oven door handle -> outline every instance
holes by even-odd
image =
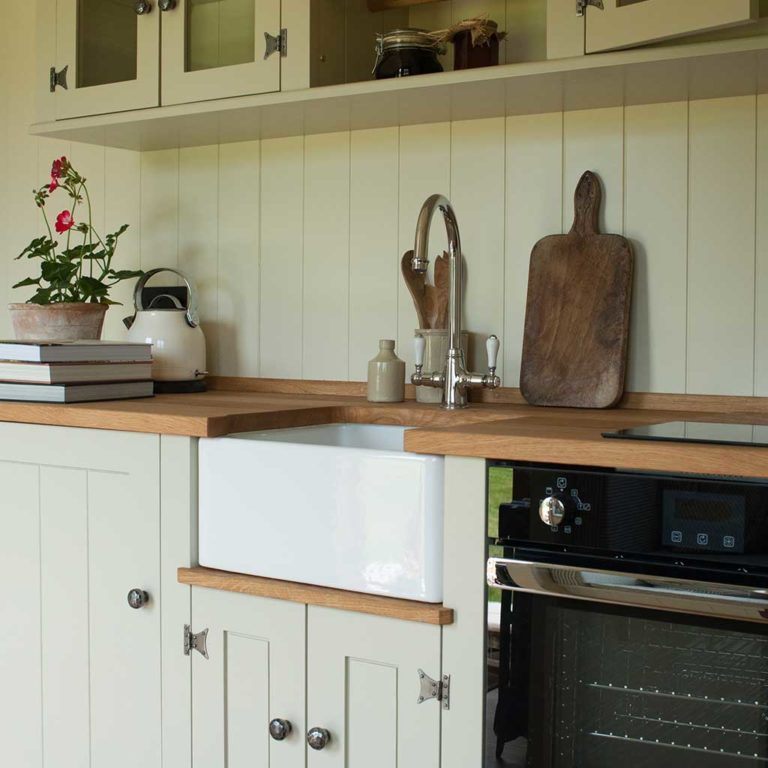
[[[768,590],[745,586],[677,579],[645,574],[637,574],[499,558],[489,558],[487,566],[487,581],[490,586],[520,592],[650,609],[753,622],[768,622]]]

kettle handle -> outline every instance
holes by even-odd
[[[142,292],[149,279],[155,275],[162,272],[169,272],[174,274],[182,279],[186,285],[188,293],[186,315],[185,315],[187,323],[193,328],[199,326],[199,317],[197,309],[197,292],[188,277],[180,271],[173,268],[155,268],[144,273],[137,282],[134,291],[134,307],[136,312],[144,311],[142,299]],[[127,318],[126,320],[132,320],[134,318]]]

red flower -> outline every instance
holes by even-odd
[[[71,229],[75,223],[71,213],[69,210],[65,210],[58,214],[55,224],[55,229],[57,233],[61,234]]]
[[[49,193],[53,193],[58,187],[59,185],[57,177],[52,176],[51,179],[48,189]]]
[[[51,171],[51,175],[52,179],[57,179],[61,177],[67,166],[68,162],[66,156],[62,156],[61,158],[54,160],[52,166]]]

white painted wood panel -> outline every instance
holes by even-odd
[[[463,315],[463,327],[470,332],[469,357],[470,370],[483,372],[487,370],[486,338],[491,334],[502,335],[504,327],[505,217],[505,120],[499,117],[486,120],[452,122],[451,139],[451,180],[452,200],[459,223],[466,270]],[[499,370],[504,371],[504,356],[502,347],[498,360]],[[434,224],[443,226],[439,216]]]
[[[686,304],[688,211],[687,155],[688,105],[684,102],[675,103],[631,107],[626,110],[625,187],[625,236],[631,240],[635,257],[635,273],[632,303],[632,335],[626,387],[634,391],[686,392]]]
[[[146,271],[158,267],[178,267],[179,177],[179,150],[173,149],[141,153],[140,219],[140,268]]]
[[[100,231],[101,236],[115,231],[125,223],[130,227],[120,238],[113,265],[118,269],[140,269],[141,219],[141,155],[131,151],[107,148],[105,157],[103,210],[104,214],[104,229]],[[110,299],[121,302],[122,306],[114,306],[107,312],[103,334],[104,339],[123,339],[126,331],[121,319],[132,314],[134,281],[130,280],[121,282],[110,290]]]
[[[249,142],[239,145],[221,145],[219,162],[218,233],[218,343],[209,356],[213,368],[221,375],[259,376],[259,266],[260,252],[258,214],[260,202],[260,142]]]
[[[219,196],[219,146],[211,146],[180,149],[179,158],[179,269],[191,277],[197,288],[199,305],[200,325],[206,337],[208,366],[215,362],[218,346],[219,332],[218,309],[219,288],[218,283],[218,241],[219,221],[217,203]]]
[[[201,588],[192,588],[193,631],[209,628],[207,645],[210,658],[206,659],[194,651],[192,657],[192,705],[193,764],[210,768],[245,768],[256,765],[273,768],[297,768],[303,764],[304,752],[305,643],[306,607],[299,604]],[[294,733],[281,743],[270,739],[267,726],[273,717],[291,721]]]
[[[42,719],[44,765],[54,764],[66,768],[80,768],[90,764],[90,689],[89,541],[87,471],[55,467],[40,467],[40,558],[42,642],[42,692],[44,704]]]
[[[446,500],[444,526],[444,559],[453,565],[444,572],[444,603],[456,609],[456,622],[443,628],[443,671],[451,676],[451,708],[443,713],[441,768],[462,768],[479,765],[483,754],[483,725],[485,709],[484,658],[486,614],[484,568],[486,553],[486,529],[485,514],[486,462],[480,458],[446,457]]]
[[[197,439],[178,436],[160,436],[160,474],[162,478],[160,493],[161,519],[160,541],[161,547],[161,575],[162,699],[163,738],[162,743],[162,765],[166,768],[183,768],[192,764],[191,747],[191,660],[179,652],[182,626],[191,622],[191,587],[177,583],[177,568],[197,564],[196,522],[197,518]]]
[[[435,677],[440,675],[440,648],[441,628],[434,626],[310,606],[307,621],[307,726],[325,728],[331,732],[331,742],[321,751],[308,751],[307,768],[342,768],[360,765],[359,756],[370,752],[373,736],[380,720],[388,737],[376,748],[375,768],[438,768],[441,759],[439,748],[441,709],[436,701],[418,704],[419,685],[418,668]],[[373,678],[382,682],[382,687],[376,689],[376,703],[361,693],[361,687]]]
[[[559,113],[507,118],[506,131],[506,166],[505,247],[504,324],[502,340],[505,364],[501,374],[503,386],[516,387],[519,382],[523,332],[527,293],[527,279],[530,256],[533,245],[543,236],[560,233],[562,229],[563,188],[562,181],[562,152],[563,116]]]
[[[738,97],[690,103],[690,112],[688,258],[688,333],[687,391],[693,393],[751,395],[754,387],[754,351],[755,197],[756,97]]]
[[[260,375],[268,377],[302,378],[302,324],[303,280],[302,263],[304,244],[304,137],[292,137],[262,142],[261,167],[261,209],[260,213],[261,239],[260,300]]]
[[[303,377],[313,379],[348,379],[349,317],[349,220],[350,188],[350,134],[345,132],[307,136],[305,142],[304,217],[303,302]]]
[[[350,256],[349,311],[349,379],[365,380],[367,376],[367,363],[378,352],[377,341],[386,338],[397,339],[397,299],[401,280],[398,245],[398,170],[399,132],[397,128],[353,132],[351,136],[350,158],[350,229],[349,240]]]
[[[141,449],[139,442],[123,445],[125,459],[132,472],[123,474],[90,470],[88,474],[91,737],[91,758],[94,766],[107,765],[111,768],[160,767],[162,754],[161,740],[161,646],[159,597],[160,591],[160,556],[159,461],[156,436],[152,436],[155,444],[147,462],[138,461],[129,453]],[[127,602],[126,595],[134,587],[147,590],[151,601],[141,609],[132,609]],[[115,638],[127,638],[132,651],[130,661],[125,658],[125,648]],[[132,462],[145,464],[145,472],[137,474]]]
[[[0,575],[6,588],[0,592],[0,619],[5,630],[0,637],[0,678],[4,692],[13,692],[0,698],[0,755],[5,765],[38,768],[43,764],[41,649],[39,467],[14,462],[9,455],[13,448],[8,444],[9,432],[0,428],[4,449],[0,464],[0,485],[3,489],[3,499],[0,505],[0,521],[4,535],[0,537]]]
[[[417,217],[424,201],[432,194],[439,193],[450,197],[451,127],[449,123],[440,123],[405,127],[400,128],[399,182],[399,248],[400,254],[413,249]],[[408,376],[412,372],[414,359],[413,344],[414,330],[418,325],[412,299],[401,276],[398,282],[398,356],[406,361]],[[448,247],[442,215],[437,214],[433,220],[428,252],[430,259],[430,276],[433,270],[434,258]]]
[[[603,203],[600,218],[601,231],[606,233],[623,234],[623,153],[624,113],[623,108],[611,108],[564,112],[563,175],[563,231],[568,232],[573,222],[573,199],[578,180],[585,171],[591,170],[600,176],[603,189]]]

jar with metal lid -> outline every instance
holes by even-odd
[[[438,72],[442,72],[443,68],[437,57],[443,50],[441,46],[435,42],[426,30],[418,29],[401,29],[377,35],[376,58],[374,73],[376,79],[382,79]]]

